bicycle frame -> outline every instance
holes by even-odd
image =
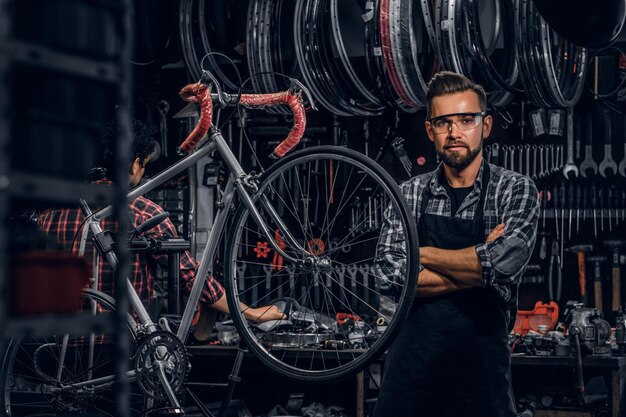
[[[206,142],[200,145],[196,151],[188,155],[173,165],[138,187],[128,193],[127,198],[129,202],[163,184],[174,176],[192,166],[199,160],[216,150],[221,155],[229,169],[230,175],[223,196],[223,203],[218,210],[194,280],[192,288],[182,316],[181,323],[176,335],[184,344],[190,327],[195,308],[199,300],[207,278],[207,273],[212,270],[214,256],[229,214],[229,209],[236,193],[247,208],[251,215],[264,234],[273,249],[286,259],[296,262],[301,262],[284,252],[275,241],[273,233],[268,228],[255,205],[255,200],[259,200],[269,215],[281,230],[284,237],[292,246],[296,248],[306,257],[314,257],[299,244],[286,227],[266,196],[257,197],[249,193],[256,191],[255,181],[246,174],[220,132],[216,127],[212,127],[208,133]],[[130,281],[126,280],[130,298],[130,303],[140,322],[145,332],[151,333],[157,330],[156,324],[152,321]],[[88,226],[94,235],[103,232],[98,223],[113,213],[110,206],[95,213],[89,221]],[[105,255],[114,268],[117,264],[117,260],[113,251]],[[81,239],[86,239],[86,232]]]

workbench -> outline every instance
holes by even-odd
[[[610,417],[626,417],[623,400],[626,376],[626,356],[610,356],[588,355],[583,358],[583,375],[587,376],[590,374],[597,375],[601,374],[605,379],[609,392]],[[562,381],[563,384],[576,383],[576,358],[568,356],[544,356],[514,355],[512,358],[512,373],[514,388],[521,382],[516,379],[516,374],[518,377],[524,368],[536,371],[535,367],[540,367],[544,369],[555,370],[558,368],[568,368],[572,370],[572,381]]]

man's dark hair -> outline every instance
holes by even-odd
[[[154,139],[155,131],[140,120],[136,119],[131,121],[131,132],[132,136],[131,155],[129,155],[129,166],[138,157],[143,166],[148,162],[148,159],[155,149],[155,143]],[[115,147],[120,130],[115,120],[106,124],[102,139],[103,153],[101,164],[109,173],[113,172],[115,157]]]
[[[486,112],[487,108],[487,101],[486,94],[482,86],[475,83],[463,75],[454,72],[446,71],[441,71],[433,76],[428,85],[426,98],[427,98],[426,106],[427,112],[427,118],[431,118],[432,102],[434,97],[468,91],[472,91],[476,93],[478,97],[481,111]]]

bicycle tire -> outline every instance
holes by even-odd
[[[110,336],[95,335],[93,344],[86,335],[69,336],[61,378],[57,383],[56,376],[61,337],[54,336],[39,338],[27,337],[11,340],[8,345],[3,362],[0,382],[3,394],[0,398],[4,417],[24,417],[34,415],[67,415],[75,413],[92,416],[111,416],[114,409],[112,386],[104,390],[105,395],[98,392],[90,393],[88,389],[81,394],[76,391],[57,389],[60,384],[68,385],[79,382],[81,378],[88,377],[88,372],[92,372],[92,377],[112,375],[112,341]],[[106,294],[92,290],[84,290],[83,295],[84,307],[91,306],[90,301],[96,301],[97,311],[115,311],[115,300]],[[131,393],[132,397],[131,409],[139,416],[143,411],[133,407],[144,407],[144,394]],[[90,343],[94,348],[93,365],[89,366],[86,362]],[[132,339],[136,340],[134,321],[129,315],[129,332]]]
[[[260,196],[266,196],[275,208],[282,223],[287,226],[297,242],[302,242],[300,251],[280,231],[285,253],[298,259],[315,258],[315,266],[282,258],[282,269],[277,251],[265,252],[265,238],[243,204],[237,210],[227,237],[225,259],[226,294],[232,318],[246,347],[270,369],[288,378],[316,382],[345,377],[361,369],[386,349],[406,317],[413,299],[417,282],[419,251],[415,221],[398,186],[389,174],[371,159],[350,149],[331,146],[319,146],[300,151],[278,162],[263,174],[253,200],[270,230],[274,231],[279,222],[272,219]],[[400,266],[392,278],[381,272],[385,265],[377,255],[378,239],[383,223],[382,210],[386,216],[395,215],[405,232],[404,256],[397,258]],[[241,302],[254,306],[277,303],[284,308],[290,305],[289,320],[273,321],[260,326],[245,319]],[[371,216],[353,216],[357,197],[366,203]],[[349,244],[352,251],[344,251]]]

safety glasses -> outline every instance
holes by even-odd
[[[427,119],[435,133],[441,134],[449,132],[453,124],[459,129],[463,131],[471,130],[477,127],[481,122],[486,113],[484,112],[478,112],[474,113],[458,113],[448,114],[429,119]]]

